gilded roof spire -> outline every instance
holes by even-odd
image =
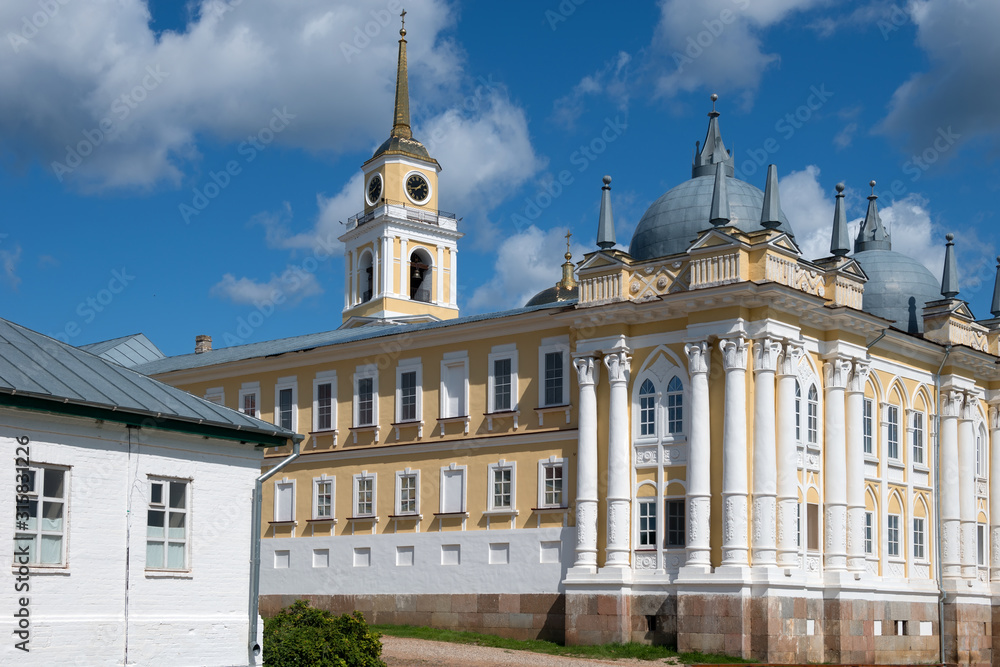
[[[562,279],[556,286],[566,290],[570,290],[577,286],[577,282],[574,275],[574,270],[572,260],[572,254],[570,248],[570,238],[573,234],[568,231],[566,235],[566,252],[564,256],[566,261],[562,264]]]
[[[412,139],[410,124],[409,102],[408,95],[408,84],[405,18],[406,13],[405,8],[401,13],[401,23],[398,58],[394,116],[394,123],[390,136],[406,139]]]
[[[869,185],[872,189],[872,193],[868,198],[869,204],[865,219],[860,228],[855,243],[855,253],[869,250],[891,250],[891,240],[879,216],[877,202],[878,197],[874,192],[876,181],[872,180]]]

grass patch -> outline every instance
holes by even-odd
[[[667,647],[633,643],[616,643],[591,646],[567,646],[544,640],[520,640],[473,632],[404,625],[372,625],[371,628],[389,636],[412,638],[540,653],[553,655],[590,658],[613,659],[629,658],[653,661],[673,658],[679,662],[688,664],[705,663],[747,663],[751,661],[718,654],[682,653]]]

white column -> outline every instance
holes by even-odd
[[[787,341],[784,346],[784,351],[779,361],[777,395],[777,417],[778,421],[776,437],[777,469],[777,497],[778,531],[777,542],[779,567],[798,567],[797,525],[798,485],[797,462],[797,448],[795,428],[795,386],[799,361],[804,353],[803,345],[794,341]]]
[[[853,369],[846,392],[846,463],[847,533],[847,569],[853,572],[863,572],[866,566],[865,562],[866,556],[864,549],[865,482],[863,417],[865,388],[870,370],[869,361],[855,360]]]
[[[353,304],[352,296],[353,290],[353,285],[352,274],[354,262],[354,252],[352,251],[349,253],[345,253],[345,288],[344,292],[345,300],[345,309],[351,307]]]
[[[597,404],[595,386],[599,379],[599,362],[591,357],[575,358],[573,363],[578,375],[580,398],[579,406],[576,517],[577,541],[575,567],[588,567],[596,572],[597,560],[598,477],[597,424]]]
[[[610,386],[607,503],[608,522],[605,567],[626,568],[630,565],[631,504],[631,461],[628,428],[629,421],[627,389],[630,367],[630,351],[622,342],[604,358],[604,363],[607,368]]]
[[[450,251],[450,289],[449,304],[452,306],[457,306],[457,248],[451,246]]]
[[[990,426],[990,474],[989,487],[991,530],[990,548],[991,560],[991,581],[1000,582],[1000,406],[995,403],[990,406],[989,414]]]
[[[407,299],[410,295],[409,284],[410,276],[410,268],[408,254],[408,239],[403,236],[400,240],[400,268],[399,285],[400,295]]]
[[[684,348],[688,358],[691,383],[691,408],[687,471],[687,552],[686,565],[710,568],[710,541],[711,473],[710,410],[708,371],[710,364],[710,351],[706,342],[687,344]]]
[[[942,560],[943,576],[947,578],[957,578],[961,576],[960,539],[960,520],[958,448],[958,416],[963,404],[963,393],[955,391],[943,391],[941,397],[940,434],[940,488],[939,493],[940,501]]]
[[[852,363],[847,359],[836,358],[824,364],[826,390],[825,399],[824,485],[825,503],[825,568],[829,571],[846,571],[847,557],[847,500],[846,483],[847,475],[845,419],[845,391]]]
[[[754,566],[772,566],[776,564],[776,508],[777,478],[775,418],[775,371],[782,348],[780,342],[767,337],[753,344],[754,374],[753,491],[752,562]]]
[[[978,576],[977,553],[977,533],[975,488],[976,480],[976,439],[973,422],[977,398],[974,394],[965,393],[964,402],[958,424],[958,485],[961,534],[961,569],[963,578],[975,580]]]
[[[383,279],[382,292],[387,296],[393,295],[395,291],[393,280],[394,248],[393,249],[394,241],[392,237],[383,237],[382,244],[383,249],[382,253],[383,261]]]
[[[735,338],[720,340],[719,347],[722,352],[725,377],[724,425],[723,432],[723,481],[722,486],[723,508],[723,543],[722,566],[748,566],[748,528],[747,523],[748,501],[746,415],[746,390],[747,340],[740,336]]]
[[[431,283],[437,294],[436,299],[437,304],[444,304],[444,274],[443,269],[444,265],[443,261],[444,253],[444,246],[438,246],[437,251],[437,264],[435,270],[434,283]]]

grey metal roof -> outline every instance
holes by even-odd
[[[853,255],[868,276],[868,281],[864,287],[862,309],[866,312],[894,321],[896,326],[907,333],[914,334],[923,332],[923,307],[929,301],[941,299],[938,282],[927,268],[918,261],[895,251],[878,249],[859,252]]]
[[[710,222],[715,180],[714,174],[693,178],[673,188],[652,204],[640,220],[633,235],[629,252],[634,259],[645,260],[684,252],[701,232],[712,227]],[[763,192],[754,186],[731,176],[726,176],[726,187],[728,195],[730,224],[745,232],[759,230],[764,197]],[[793,234],[784,212],[779,212],[780,225],[777,229]]]
[[[444,321],[413,324],[392,324],[380,325],[374,324],[356,328],[341,329],[225,348],[218,348],[198,354],[193,353],[169,357],[137,366],[135,370],[144,374],[153,375],[175,371],[199,368],[249,359],[265,357],[393,335],[443,329],[469,323],[510,317],[555,307],[572,306],[576,301],[562,301],[498,312],[473,315]]]
[[[106,408],[143,417],[152,416],[247,433],[256,433],[291,438],[295,433],[205,400],[79,349],[6,320],[0,318],[0,393],[19,398],[28,397],[52,403],[52,410],[57,412],[68,403],[78,406]]]
[[[125,367],[129,367],[166,357],[143,333],[138,333],[101,342],[78,346],[79,348]]]

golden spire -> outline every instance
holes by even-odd
[[[564,256],[566,261],[562,265],[562,269],[563,273],[561,281],[556,286],[566,290],[570,290],[577,286],[577,282],[574,275],[574,267],[572,261],[572,254],[570,248],[570,238],[572,234],[568,231],[566,235],[566,244],[567,248]]]
[[[406,13],[405,8],[401,13],[402,26],[400,32],[398,63],[395,101],[394,122],[390,136],[406,139],[412,139],[410,124],[408,93],[408,80],[407,67],[405,17]]]

